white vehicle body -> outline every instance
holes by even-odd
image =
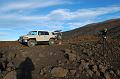
[[[49,42],[52,38],[52,40],[56,40],[57,38],[56,39],[57,35],[56,36],[53,32],[43,31],[32,31],[30,32],[26,35],[20,37],[18,40],[20,43],[28,43],[30,39],[31,40],[33,40],[37,43],[40,42]]]

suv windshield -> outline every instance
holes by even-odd
[[[37,31],[32,31],[27,34],[29,35],[37,35]]]

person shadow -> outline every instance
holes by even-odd
[[[28,56],[25,60],[25,61],[22,62],[19,66],[16,72],[17,74],[16,78],[17,77],[16,79],[32,79],[32,72],[34,69],[34,65],[32,61]]]

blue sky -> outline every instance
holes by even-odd
[[[87,24],[99,22],[110,19],[119,18],[120,18],[120,0],[0,0],[0,41],[15,40],[17,40],[19,37],[20,36],[28,33],[29,31],[34,30],[45,30],[52,31],[61,29],[61,30],[65,31],[77,28],[83,26]]]

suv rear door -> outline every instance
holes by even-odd
[[[50,37],[49,32],[44,32],[44,39],[45,41],[49,41]]]
[[[38,32],[38,36],[37,41],[49,41],[49,32],[39,31]]]

